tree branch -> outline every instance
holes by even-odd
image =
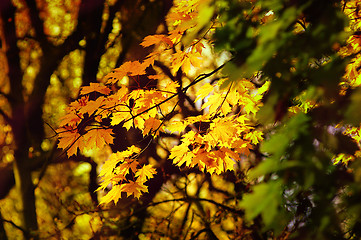
[[[223,209],[228,211],[239,215],[243,217],[244,213],[242,210],[235,209],[225,205],[217,202],[211,199],[202,198],[192,197],[188,197],[173,199],[168,199],[163,201],[157,202],[153,202],[151,203],[147,206],[146,207],[152,206],[156,206],[164,203],[181,201],[186,202],[190,202],[188,203],[195,202],[206,202],[211,203]],[[142,211],[142,209],[139,209],[139,211]]]
[[[10,115],[7,115],[1,108],[0,110],[0,114],[9,125],[12,125],[12,119],[8,116]]]
[[[17,229],[21,231],[23,231],[21,232],[25,235],[23,236],[28,236],[29,238],[30,234],[30,233],[24,229],[13,222],[14,221],[4,219],[1,215],[0,218],[0,222],[2,221],[10,224]]]
[[[45,45],[45,46],[49,45],[49,43],[46,36],[44,32],[44,23],[42,19],[40,17],[40,13],[35,0],[28,0],[26,2],[30,11],[29,10],[30,16],[30,20],[31,18],[32,25],[35,30],[36,39],[41,43],[40,46]]]
[[[9,102],[11,99],[10,95],[5,93],[1,91],[0,92],[0,96],[4,96]]]

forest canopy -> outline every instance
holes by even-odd
[[[88,1],[44,0],[12,1],[1,2],[0,101],[0,146],[1,150],[0,181],[1,212],[0,219],[0,239],[184,239],[359,239],[361,235],[361,167],[360,163],[361,151],[361,74],[361,4],[355,0],[238,0]]]

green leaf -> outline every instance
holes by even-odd
[[[282,202],[282,180],[276,180],[266,183],[262,183],[257,185],[253,187],[253,193],[245,194],[240,204],[241,208],[245,209],[245,217],[247,221],[251,221],[260,214],[261,214],[263,220],[266,226],[271,225],[278,212],[280,206]]]
[[[281,162],[278,159],[274,158],[268,158],[262,162],[254,168],[250,170],[249,175],[250,179],[255,179],[266,174],[267,174],[285,169],[294,167],[298,167],[304,165],[300,161],[294,160],[285,161]]]
[[[290,143],[294,140],[303,132],[307,131],[307,122],[309,121],[309,117],[303,113],[299,113],[291,118],[286,122],[284,124],[279,130],[276,134],[272,135],[270,139],[262,143],[261,147],[261,151],[272,155],[277,158],[280,158],[285,152]]]

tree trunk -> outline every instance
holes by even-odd
[[[21,196],[22,216],[23,223],[23,227],[26,231],[25,236],[24,236],[27,240],[30,236],[37,240],[37,233],[38,227],[36,211],[35,200],[34,187],[31,175],[31,171],[26,167],[18,157],[14,164],[15,180],[17,188]],[[22,150],[18,151],[19,152]],[[21,154],[23,153],[18,153]]]
[[[29,160],[28,155],[29,147],[29,141],[26,124],[25,105],[24,98],[22,94],[23,90],[22,81],[23,72],[20,66],[19,48],[17,46],[17,38],[15,28],[15,14],[16,8],[12,5],[11,1],[5,1],[1,9],[1,16],[3,20],[4,26],[6,45],[6,54],[8,62],[10,85],[9,101],[11,108],[11,116],[9,123],[12,128],[14,138],[15,146],[14,156],[15,160],[14,165],[14,172],[16,185],[19,191],[21,204],[23,225],[25,238],[29,238],[30,232],[37,231],[38,229],[37,219],[35,205],[34,187],[31,176],[31,170],[29,170]]]

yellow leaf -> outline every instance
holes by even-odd
[[[99,174],[101,176],[113,176],[113,172],[117,165],[118,165],[118,170],[117,168],[118,175],[122,169],[122,173],[127,173],[127,166],[129,171],[129,167],[134,169],[135,171],[136,169],[136,165],[134,166],[129,166],[129,162],[121,166],[120,165],[127,159],[133,155],[138,153],[142,150],[136,146],[132,146],[127,148],[127,150],[120,152],[112,153],[109,158],[103,165]],[[124,169],[125,166],[125,171]]]
[[[257,131],[252,131],[245,135],[244,139],[249,140],[253,143],[251,144],[257,144],[261,141],[263,140],[263,135],[262,137],[263,133],[260,131],[255,130]]]
[[[123,63],[120,67],[115,69],[111,72],[106,75],[105,77],[107,81],[107,83],[111,83],[113,84],[123,79],[123,77],[127,76],[131,76],[142,75],[146,74],[145,70],[148,66],[144,64],[142,64],[138,61],[130,61]]]
[[[139,179],[139,182],[143,183],[147,181],[147,180],[151,178],[156,174],[156,170],[152,165],[148,164],[149,165],[145,165],[135,173],[135,177],[138,177],[137,182]]]
[[[118,185],[113,185],[111,190],[104,196],[101,198],[100,205],[102,204],[106,204],[111,202],[113,200],[116,205],[117,203],[121,197],[122,190],[122,186]]]
[[[237,130],[238,132],[238,124],[237,126],[233,120],[232,122],[230,118],[216,118],[210,125],[210,129],[208,133],[206,134],[204,138],[208,141],[210,145],[214,147],[218,145],[226,147],[230,147],[232,142],[237,135],[238,135]]]
[[[186,160],[183,159],[184,156],[189,152],[188,145],[184,144],[180,144],[182,145],[175,146],[170,150],[170,154],[171,153],[169,157],[171,159],[173,159],[173,162],[178,165],[182,165]]]
[[[117,109],[117,112],[113,113],[111,119],[111,125],[115,126],[116,125],[117,125],[123,121],[132,118],[132,115],[128,107],[123,105],[119,105]]]
[[[116,168],[116,171],[117,173],[122,175],[125,176],[130,173],[130,169],[134,174],[137,170],[137,168],[139,165],[138,161],[136,159],[126,158],[125,158],[123,162]]]
[[[207,98],[207,102],[202,105],[202,109],[209,108],[209,113],[212,114],[218,113],[218,109],[222,110],[220,112],[224,115],[226,115],[231,112],[232,108],[231,107],[227,101],[225,101],[226,95],[227,94],[223,94],[215,93],[214,94],[210,96]]]
[[[62,126],[69,125],[67,126],[75,127],[81,122],[82,118],[82,114],[76,113],[75,111],[71,111],[61,118],[61,121],[59,125]]]
[[[183,121],[177,120],[172,121],[170,124],[169,123],[166,127],[166,129],[170,131],[171,133],[178,132],[180,133],[184,131],[184,130],[188,125],[189,124]]]
[[[214,88],[211,84],[207,83],[205,83],[197,92],[197,94],[196,92],[197,97],[195,101],[197,101],[201,99],[203,99],[209,95],[214,89]]]

